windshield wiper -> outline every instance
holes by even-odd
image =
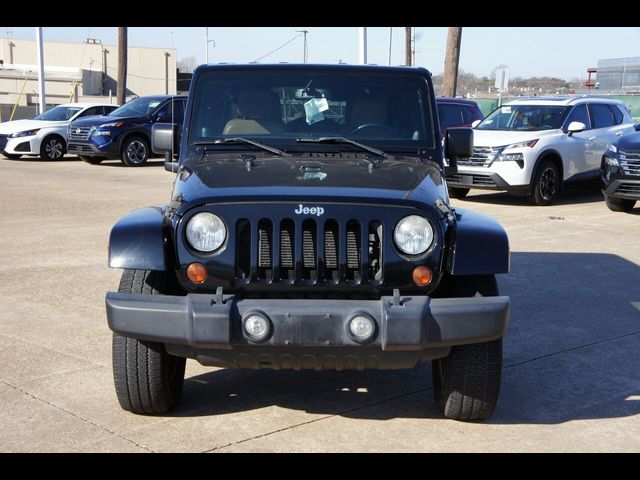
[[[296,142],[303,143],[316,143],[339,144],[350,144],[356,146],[377,156],[380,157],[380,161],[386,158],[388,158],[388,154],[382,151],[375,148],[350,139],[343,137],[321,137],[317,138],[298,138]]]
[[[274,147],[269,146],[255,141],[240,137],[230,138],[219,139],[212,141],[201,141],[194,143],[197,145],[227,144],[249,144],[270,152],[277,155],[282,156],[290,156],[287,153]]]

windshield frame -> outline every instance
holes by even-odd
[[[422,124],[424,139],[419,140],[384,138],[377,138],[365,136],[337,135],[360,141],[380,150],[408,155],[424,156],[439,151],[440,147],[435,100],[432,84],[427,79],[428,72],[423,69],[407,70],[396,67],[371,68],[371,74],[364,68],[345,65],[342,69],[335,65],[291,65],[257,65],[233,66],[233,68],[207,67],[196,73],[192,82],[183,128],[182,142],[186,151],[203,141],[194,135],[199,98],[203,89],[203,82],[211,75],[237,75],[241,77],[255,75],[257,70],[268,73],[299,76],[304,75],[313,77],[319,74],[326,75],[329,80],[332,74],[339,78],[340,74],[380,75],[397,79],[401,74],[410,82],[415,81],[419,89],[419,96],[422,103],[420,123]],[[345,144],[309,143],[302,144],[296,141],[301,137],[326,137],[328,133],[319,133],[314,136],[302,131],[294,131],[283,134],[264,135],[247,133],[229,135],[215,134],[206,139],[211,142],[235,136],[241,136],[292,153],[313,151],[318,152],[354,150],[354,146]],[[219,151],[227,150],[236,151],[244,149],[236,145],[220,143],[213,148]],[[212,152],[212,148],[207,148],[208,153]],[[438,158],[436,153],[432,158]]]
[[[59,121],[63,122],[72,121],[78,114],[86,109],[85,107],[69,105],[68,106],[58,105],[40,114],[33,118],[33,120],[48,121]],[[59,119],[55,119],[41,118],[53,112],[57,110],[60,111],[64,109],[65,111],[75,110],[73,115],[64,118]]]
[[[152,115],[167,102],[170,98],[165,97],[161,96],[141,96],[133,99],[117,108],[105,116],[118,118],[139,117]],[[135,114],[115,115],[113,114],[119,111],[126,111],[128,106],[130,109],[133,102],[141,103],[141,101],[147,101],[149,104],[153,101],[159,101],[159,104],[150,112],[145,113],[131,112]]]
[[[569,105],[554,105],[538,103],[518,103],[514,104],[508,104],[499,106],[484,118],[473,130],[492,131],[515,132],[525,133],[530,132],[545,131],[561,129],[568,114],[573,107]],[[524,126],[520,124],[520,128],[514,128],[515,121],[518,111],[533,109],[557,109],[562,111],[556,118],[555,124],[551,124],[549,128],[543,128],[546,124],[539,125],[538,127],[528,128],[521,128]],[[507,113],[511,116],[508,121],[509,128],[488,128],[487,125],[494,121],[499,115],[506,114],[504,111],[505,107],[511,110]]]

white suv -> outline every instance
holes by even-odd
[[[514,100],[499,107],[474,128],[474,143],[473,156],[458,163],[458,173],[446,176],[450,197],[462,198],[473,188],[507,191],[514,194],[528,195],[535,205],[550,205],[557,196],[564,182],[593,179],[598,179],[602,157],[608,145],[622,135],[634,130],[633,120],[624,104],[620,101],[594,97],[543,97]]]

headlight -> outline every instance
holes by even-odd
[[[619,153],[618,152],[618,150],[616,146],[617,145],[611,144],[607,147],[607,151],[611,152],[615,154]]]
[[[198,251],[207,252],[211,252],[217,249],[223,244],[226,237],[226,227],[220,218],[214,214],[205,212],[197,214],[190,219],[187,225],[186,232],[187,239],[190,245]]]
[[[35,135],[41,129],[33,129],[33,130],[18,132],[9,135],[9,138],[15,138]]]
[[[539,139],[535,139],[527,141],[511,144],[506,146],[501,150],[513,149],[518,148],[523,148],[528,147],[533,148],[537,143]]]
[[[610,157],[605,157],[605,163],[610,166],[613,166],[618,167],[619,165],[618,159]]]
[[[394,230],[394,239],[397,246],[402,252],[412,255],[417,255],[423,253],[431,246],[434,237],[433,233],[433,229],[429,221],[422,217],[417,215],[411,215],[402,219],[396,226]]]
[[[495,157],[495,161],[514,161],[518,162],[519,161],[523,162],[524,160],[524,155],[521,153],[511,153],[507,154],[501,153]]]
[[[119,127],[123,125],[124,123],[123,121],[119,121],[117,122],[113,122],[106,124],[101,125],[98,127],[99,129],[113,127]]]

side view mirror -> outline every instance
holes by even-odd
[[[165,152],[164,156],[165,160],[164,163],[164,168],[165,170],[173,173],[177,173],[179,168],[179,163],[173,160],[171,153],[172,152]]]
[[[584,123],[575,121],[569,124],[567,128],[568,135],[570,136],[574,133],[578,133],[583,131],[586,129],[586,125]]]
[[[473,121],[471,125],[471,128],[474,128],[481,123],[481,120],[478,119],[478,120]]]
[[[634,127],[636,131],[640,131],[640,123],[636,124],[635,123]]]
[[[445,175],[449,175],[457,173],[457,163],[459,158],[467,158],[471,156],[473,152],[473,132],[472,128],[460,127],[458,128],[448,128],[445,134],[444,155],[449,161],[449,166],[445,168]]]
[[[177,172],[178,162],[174,162],[172,156],[174,152],[178,151],[178,125],[173,123],[157,123],[152,126],[151,139],[151,148],[154,153],[159,154],[164,154],[165,158],[165,169],[172,172]]]

